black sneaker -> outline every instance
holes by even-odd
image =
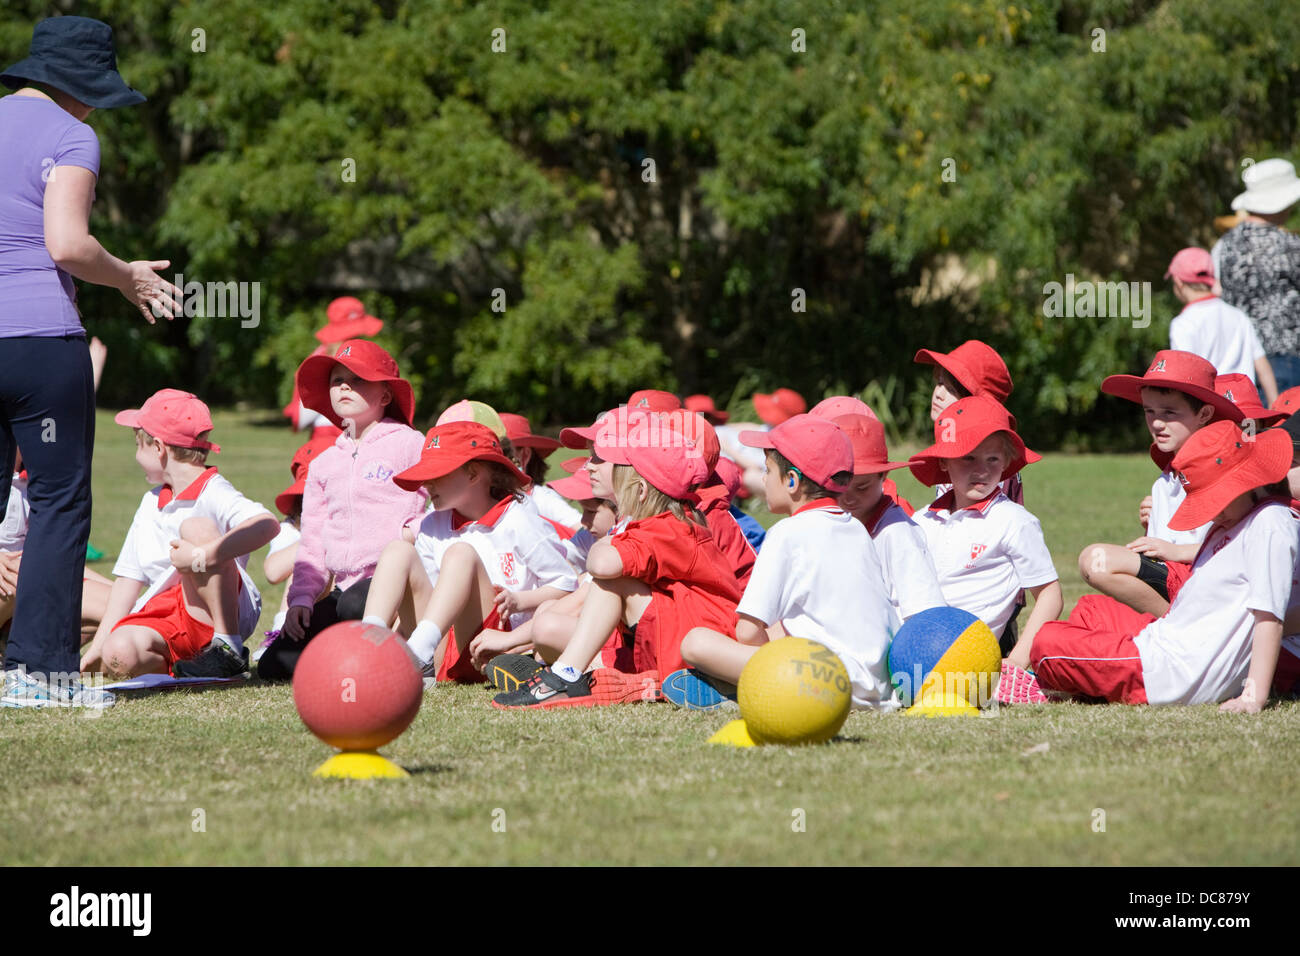
[[[519,654],[502,654],[491,659],[485,673],[489,683],[500,691],[507,692],[514,691],[525,684],[546,666],[531,655]]]
[[[178,677],[219,678],[250,677],[248,648],[242,648],[242,656],[238,656],[223,642],[214,640],[201,652],[193,658],[177,662],[173,668],[173,676]]]
[[[568,706],[594,706],[597,702],[591,692],[590,675],[586,672],[575,681],[569,682],[553,672],[549,667],[543,667],[521,687],[508,693],[498,694],[493,700],[493,706],[504,709],[545,708]]]

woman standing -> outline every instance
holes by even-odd
[[[1292,163],[1275,157],[1252,165],[1242,173],[1247,190],[1233,199],[1232,209],[1247,212],[1242,222],[1224,235],[1212,250],[1223,301],[1245,312],[1255,324],[1261,343],[1274,372],[1278,393],[1300,384],[1300,237],[1284,229],[1295,203],[1300,202],[1300,180]]]
[[[180,292],[154,272],[170,265],[168,261],[123,261],[110,255],[87,230],[100,156],[97,135],[83,122],[93,109],[139,104],[146,98],[129,87],[117,72],[111,27],[96,20],[66,15],[37,23],[27,58],[0,74],[0,82],[18,91],[0,100],[0,499],[7,500],[16,447],[21,449],[29,476],[30,525],[15,583],[9,573],[0,578],[0,590],[17,592],[0,699],[3,706],[107,706],[113,695],[86,687],[71,677],[78,670],[82,581],[91,514],[90,468],[94,434],[94,390],[90,353],[76,304],[72,278],[118,288],[151,324],[155,315],[175,316]]]

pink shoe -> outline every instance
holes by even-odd
[[[996,693],[996,698],[1000,704],[1009,704],[1044,703],[1049,700],[1042,690],[1034,674],[1015,665],[1004,658],[1001,669],[1001,676]]]

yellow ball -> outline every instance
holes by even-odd
[[[745,666],[738,683],[738,699],[741,714],[752,738],[759,743],[799,744],[824,742],[835,736],[847,718],[852,698],[850,677],[844,664],[834,652],[819,643],[799,637],[787,637],[769,643],[760,648]]]
[[[925,689],[919,701],[906,711],[907,715],[931,717],[944,716],[979,716],[979,710],[960,692],[948,691],[936,687]]]

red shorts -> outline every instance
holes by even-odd
[[[612,632],[610,637],[602,648],[599,656],[600,666],[631,674],[637,673],[634,656],[635,627],[630,629],[621,625]]]
[[[1138,612],[1116,600],[1102,595],[1087,595],[1080,599],[1066,622],[1052,621],[1043,625],[1035,636],[1030,654],[1031,663],[1041,687],[1074,695],[1132,704],[1147,704],[1140,654],[1132,638],[1156,617]]]
[[[1188,563],[1170,561],[1166,562],[1167,574],[1166,582],[1167,600],[1172,604],[1179,591],[1190,577],[1192,565]]]
[[[454,627],[449,629],[442,643],[445,648],[443,660],[437,672],[437,678],[440,682],[449,680],[464,684],[485,683],[487,678],[472,664],[471,656],[462,653],[457,641]],[[466,649],[473,638],[482,630],[487,629],[510,630],[508,621],[503,624],[497,607],[494,607],[477,631],[465,640]]]
[[[142,626],[161,634],[166,646],[164,657],[169,670],[176,662],[193,658],[212,642],[214,634],[213,624],[196,621],[188,612],[183,598],[182,585],[178,583],[160,592],[150,599],[140,611],[122,617],[113,630],[125,626]]]

